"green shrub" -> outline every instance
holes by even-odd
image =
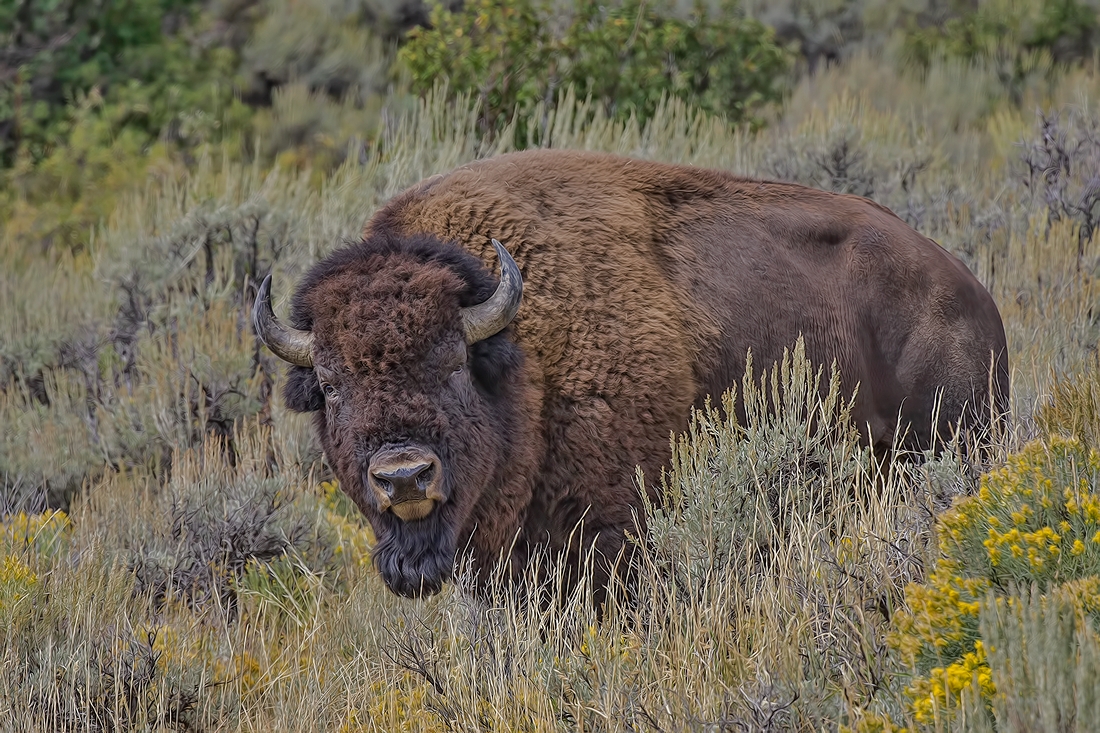
[[[924,66],[937,51],[968,59],[991,57],[1001,54],[1017,55],[1027,51],[1043,50],[1049,52],[1058,62],[1088,59],[1100,41],[1100,5],[1091,0],[985,0],[977,3],[950,3],[946,15],[922,28],[912,28],[906,36],[906,46],[913,59]]]
[[[88,244],[92,229],[113,211],[119,196],[145,183],[148,167],[169,164],[175,151],[226,141],[237,145],[248,125],[249,111],[233,93],[237,59],[232,51],[220,47],[201,48],[180,35],[163,33],[173,18],[185,26],[199,21],[193,0],[97,0],[91,3],[61,1],[44,11],[38,7],[14,25],[15,37],[30,45],[22,51],[31,55],[11,86],[0,84],[0,113],[10,111],[12,121],[0,143],[0,215],[11,221],[11,239],[25,246],[77,249]],[[29,21],[39,35],[20,35]]]
[[[602,102],[613,117],[649,119],[662,99],[671,96],[687,100],[709,112],[726,116],[733,122],[761,122],[761,108],[781,98],[784,78],[789,67],[790,55],[774,43],[770,29],[738,12],[735,4],[723,4],[721,12],[712,14],[700,3],[686,19],[675,14],[671,5],[630,0],[603,5],[587,0],[577,0],[565,18],[554,17],[555,4],[541,0],[519,0],[503,3],[475,0],[454,13],[438,6],[432,11],[430,27],[413,29],[398,56],[410,70],[415,89],[427,91],[444,78],[453,93],[470,93],[480,105],[483,133],[497,131],[520,109],[532,108],[538,101],[552,106],[559,89],[571,87]]]
[[[0,164],[11,164],[18,149],[35,161],[48,157],[51,150],[63,145],[76,127],[66,116],[67,103],[99,88],[115,122],[152,140],[191,108],[213,109],[231,106],[231,86],[222,84],[215,104],[204,98],[209,92],[204,82],[228,78],[233,74],[234,55],[225,49],[192,47],[179,33],[165,33],[166,28],[185,26],[197,20],[197,0],[95,0],[91,2],[61,1],[35,5],[32,11],[18,11],[19,5],[6,4],[7,18],[0,10],[0,28],[7,28],[6,46],[17,71],[14,84],[0,92],[0,110],[11,112],[13,123],[0,143]]]
[[[927,69],[935,56],[946,56],[993,65],[1005,90],[1017,106],[1023,101],[1023,90],[1034,76],[1049,76],[1057,63],[1078,62],[1089,59],[1100,45],[1100,5],[1093,0],[986,0],[978,3],[951,3],[947,14],[921,26],[912,21],[903,42],[905,60],[920,69]]]

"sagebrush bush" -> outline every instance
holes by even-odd
[[[5,640],[0,677],[0,709],[4,710],[4,730],[85,730],[90,729],[136,730],[159,725],[185,727],[193,724],[201,691],[208,682],[200,671],[164,657],[156,632],[140,625],[149,620],[148,607],[132,594],[133,578],[92,547],[77,540],[69,517],[59,511],[40,515],[17,514],[0,521],[0,627]]]
[[[738,389],[726,393],[721,405],[696,414],[690,429],[675,443],[669,483],[662,488],[666,505],[650,507],[649,538],[659,556],[665,555],[673,587],[692,594],[706,594],[710,579],[724,577],[732,565],[765,563],[796,534],[792,523],[809,523],[798,530],[816,525],[850,499],[826,487],[841,486],[855,492],[868,479],[869,457],[858,445],[858,432],[851,421],[852,395],[841,395],[839,376],[834,369],[826,386],[822,384],[822,370],[813,371],[800,340],[780,363],[756,376],[750,351],[740,393],[746,416],[744,427],[737,420]]]
[[[5,423],[0,442],[0,509],[11,511],[39,508],[43,505],[62,507],[91,478],[97,476],[106,462],[90,435],[87,397],[82,382],[65,373],[50,373],[42,378],[42,393],[48,401],[44,404],[33,396],[33,391],[21,385],[10,385],[5,395],[0,393],[0,418]]]
[[[326,498],[302,487],[291,471],[279,473],[266,431],[240,436],[241,422],[236,441],[210,438],[198,447],[174,456],[170,481],[152,497],[142,522],[135,520],[118,539],[125,564],[134,572],[136,592],[158,604],[178,600],[193,608],[217,611],[232,621],[238,615],[238,594],[250,594],[286,610],[302,613],[301,605],[316,594],[318,580],[325,575],[330,585],[344,581],[344,567],[356,570],[366,562],[373,539],[330,493]]]
[[[271,443],[242,438],[231,462],[222,440],[210,439],[202,448],[177,455],[168,486],[160,487],[139,471],[106,476],[77,508],[77,525],[64,513],[8,515],[0,524],[0,623],[4,642],[0,679],[0,710],[12,712],[0,722],[2,730],[143,730],[159,727],[188,730],[227,725],[240,714],[241,704],[256,704],[274,680],[309,660],[296,660],[289,666],[282,647],[261,638],[259,647],[228,636],[239,627],[276,629],[315,618],[321,598],[361,575],[369,563],[370,534],[331,489],[323,495],[273,475],[265,459]],[[124,516],[123,522],[103,521]]]
[[[1100,718],[1100,691],[1096,684],[1100,670],[1100,577],[1095,576],[1066,583],[1045,593],[1025,589],[1006,598],[988,597],[983,602],[980,627],[997,692],[991,696],[993,718],[997,732],[1020,733],[1037,730],[1092,731]],[[973,710],[969,730],[990,730],[981,725],[984,711]]]
[[[273,87],[292,82],[303,84],[312,91],[324,91],[338,99],[349,94],[365,97],[383,90],[387,84],[392,61],[383,41],[367,26],[363,4],[338,0],[271,0],[265,4],[265,15],[258,23],[242,53],[242,62],[253,83],[263,86],[265,95]]]

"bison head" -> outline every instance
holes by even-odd
[[[436,593],[451,573],[457,549],[471,542],[472,534],[511,512],[513,520],[522,510],[498,499],[508,482],[523,427],[515,396],[523,361],[519,349],[503,332],[518,311],[522,292],[520,269],[499,242],[492,240],[502,269],[499,285],[473,255],[428,236],[405,238],[377,234],[336,252],[318,264],[303,278],[292,303],[293,328],[277,321],[270,302],[270,275],[261,285],[252,316],[257,335],[277,355],[292,364],[285,390],[286,405],[297,411],[314,412],[322,445],[345,491],[369,519],[378,539],[373,560],[391,591],[407,596]]]

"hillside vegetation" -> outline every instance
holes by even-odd
[[[672,7],[644,16],[641,4],[622,3],[642,31],[684,56],[651,96],[628,96],[557,68],[553,86],[501,83],[499,66],[447,50],[416,66],[417,42],[440,44],[442,30],[485,29],[487,43],[524,53],[537,83],[549,49],[575,49],[574,63],[605,63],[590,49],[620,37],[613,12],[580,26],[552,5],[508,3],[537,21],[538,44],[474,1],[429,28],[405,33],[430,16],[425,8],[320,1],[49,4],[41,16],[15,4],[21,36],[3,44],[20,81],[0,96],[17,129],[3,126],[3,188],[0,189],[0,730],[1092,731],[1100,718],[1100,66],[1095,55],[1098,8],[1082,1],[930,3],[898,12],[891,2],[745,3],[745,17],[711,6],[711,26]],[[782,365],[761,365],[736,389],[750,405],[745,425],[723,410],[730,394],[669,442],[669,472],[638,480],[661,485],[666,501],[653,509],[633,603],[614,604],[597,620],[582,591],[547,606],[501,589],[478,601],[457,585],[424,602],[394,597],[369,563],[373,538],[323,462],[308,419],[284,408],[280,388],[284,369],[250,332],[249,311],[257,283],[272,272],[284,300],[304,269],[356,235],[389,196],[425,177],[477,158],[528,146],[593,149],[792,181],[852,193],[889,205],[903,219],[964,260],[997,299],[1009,339],[1013,383],[1011,426],[988,446],[980,463],[959,452],[880,462],[860,447],[829,366],[807,364],[798,343]],[[707,45],[759,20],[777,30],[748,36],[723,69],[770,59],[769,72],[732,96],[694,83]],[[642,78],[656,67],[642,52],[630,67]]]

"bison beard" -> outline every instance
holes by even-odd
[[[435,511],[424,519],[398,526],[391,526],[390,531],[380,536],[372,552],[372,559],[386,585],[396,594],[409,598],[438,593],[450,578],[456,555],[456,545],[454,528],[441,519],[441,512]],[[401,520],[395,520],[390,524],[398,524]]]
[[[859,388],[852,416],[866,442],[881,448],[905,432],[909,449],[932,448],[959,426],[980,435],[1008,406],[1008,364],[1003,325],[990,295],[962,263],[882,207],[865,199],[694,168],[568,151],[527,151],[476,162],[425,181],[390,200],[368,223],[362,241],[335,251],[311,269],[295,290],[289,327],[272,313],[269,278],[261,286],[252,318],[259,337],[292,366],[283,394],[290,409],[314,413],[325,453],[346,492],[369,520],[378,539],[373,559],[388,588],[403,596],[437,593],[452,574],[458,550],[483,580],[500,555],[516,573],[539,548],[566,554],[570,580],[597,534],[594,583],[602,586],[630,531],[645,531],[644,503],[634,482],[636,466],[655,478],[667,460],[669,435],[687,429],[691,409],[742,379],[749,349],[758,368],[766,368],[801,336],[813,364],[838,364],[845,392]],[[656,480],[647,480],[648,499],[657,504]]]

